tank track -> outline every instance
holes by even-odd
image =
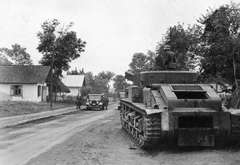
[[[138,145],[139,147],[144,148],[151,148],[160,140],[161,136],[161,123],[160,118],[156,118],[156,117],[136,115],[137,116],[132,115],[131,117],[131,113],[127,112],[121,112],[120,114],[121,118],[122,128],[126,130],[129,134],[135,141]]]
[[[231,118],[231,134],[230,138],[234,140],[239,140],[240,138],[240,115],[233,115],[232,113]]]

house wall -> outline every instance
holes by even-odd
[[[79,87],[68,87],[70,91],[70,93],[66,93],[66,95],[77,96],[79,93],[80,95],[81,88]]]
[[[43,100],[43,97],[47,96],[45,95],[47,94],[43,94],[42,87],[46,85],[44,84],[23,84],[22,89],[22,96],[11,96],[11,85],[16,85],[16,84],[0,84],[0,101],[8,101],[6,100],[15,101],[30,101],[39,102]],[[42,86],[41,87],[41,93],[38,97],[38,85]],[[22,84],[18,84],[17,85],[21,85]],[[46,93],[46,90],[45,91]]]
[[[8,84],[0,84],[0,101],[7,100],[12,100],[11,96],[10,95],[10,85]]]

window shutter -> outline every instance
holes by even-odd
[[[11,85],[10,88],[10,95],[12,96],[14,93],[13,85]]]
[[[21,84],[20,88],[21,92],[20,95],[23,96],[23,86]]]

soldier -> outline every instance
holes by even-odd
[[[76,109],[81,109],[82,101],[82,96],[79,96],[79,94],[76,98],[76,104],[75,102],[76,106]]]
[[[102,98],[101,98],[103,105],[103,109],[106,109],[107,110],[109,100],[108,97],[107,97],[103,95],[102,94]]]
[[[108,97],[104,97],[104,106],[106,107],[106,111],[108,109],[108,107],[107,109],[109,101]]]
[[[176,68],[176,62],[175,53],[171,51],[170,52],[170,47],[169,45],[165,45],[164,47],[164,51],[166,55],[166,59],[164,63],[164,69],[167,70],[175,70]]]

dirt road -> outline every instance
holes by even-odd
[[[0,157],[2,161],[0,164],[10,164],[45,165],[116,165],[146,165],[150,164],[165,165],[217,165],[235,165],[240,164],[240,147],[238,143],[232,144],[222,149],[217,150],[212,148],[181,148],[173,146],[169,144],[159,144],[156,149],[149,151],[143,150],[135,146],[134,141],[130,138],[126,132],[121,129],[118,110],[116,110],[116,105],[110,106],[108,111],[82,111],[78,113],[42,123],[27,125],[9,130],[8,135],[8,139],[1,139]]]
[[[94,113],[91,111],[86,112],[85,111],[67,116],[63,116],[54,120],[43,122],[45,121],[40,121],[42,122],[37,124],[35,123],[16,127],[8,129],[2,129],[0,139],[0,165],[15,165],[24,164],[32,158],[48,150],[52,147],[65,141],[70,137],[91,125],[90,123],[98,121],[99,119],[106,118],[114,112],[112,111],[99,111]]]

